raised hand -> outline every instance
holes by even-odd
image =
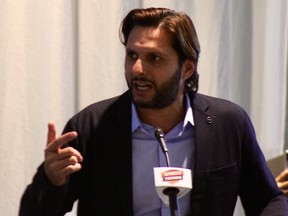
[[[56,139],[56,134],[55,125],[52,123],[48,123],[47,144],[45,150],[45,154],[44,169],[47,176],[51,183],[56,186],[61,186],[65,184],[67,177],[71,174],[80,170],[81,168],[81,163],[83,159],[82,155],[75,149],[71,147],[60,148],[64,145],[73,140],[77,137],[77,133],[74,131],[66,133],[57,138]]]

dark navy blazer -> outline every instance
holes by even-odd
[[[265,160],[256,140],[254,130],[249,118],[245,111],[237,105],[228,101],[198,94],[190,95],[195,123],[195,166],[193,176],[193,187],[191,197],[192,216],[232,216],[238,195],[240,196],[246,215],[256,216],[261,215],[274,216],[288,215],[287,199],[278,189],[274,179],[266,165]],[[68,144],[81,152],[84,158],[82,170],[70,176],[65,187],[55,187],[50,185],[44,173],[43,164],[39,167],[32,184],[28,186],[21,200],[20,215],[31,216],[38,215],[45,216],[62,215],[66,212],[71,210],[75,200],[79,199],[78,216],[91,216],[95,215],[104,216],[128,216],[133,215],[132,180],[131,116],[131,95],[127,92],[118,97],[93,104],[83,110],[70,119],[63,132],[74,130],[78,132],[78,139]]]

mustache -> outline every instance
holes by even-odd
[[[150,82],[152,81],[148,79],[143,77],[133,77],[131,81],[141,81]]]
[[[133,77],[131,80],[131,82],[137,81],[148,82],[152,84],[154,84],[154,81],[151,80],[143,77]]]

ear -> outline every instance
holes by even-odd
[[[193,61],[189,59],[186,59],[183,64],[182,69],[182,76],[184,80],[185,80],[192,76],[195,70],[195,65]]]

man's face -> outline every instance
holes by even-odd
[[[182,69],[179,65],[179,61],[177,53],[172,47],[172,36],[159,28],[135,26],[132,30],[129,36],[126,47],[125,68],[125,74],[127,83],[130,90],[132,92],[133,102],[140,108],[161,109],[173,103],[178,98],[183,96],[184,86],[184,80],[182,77]]]

